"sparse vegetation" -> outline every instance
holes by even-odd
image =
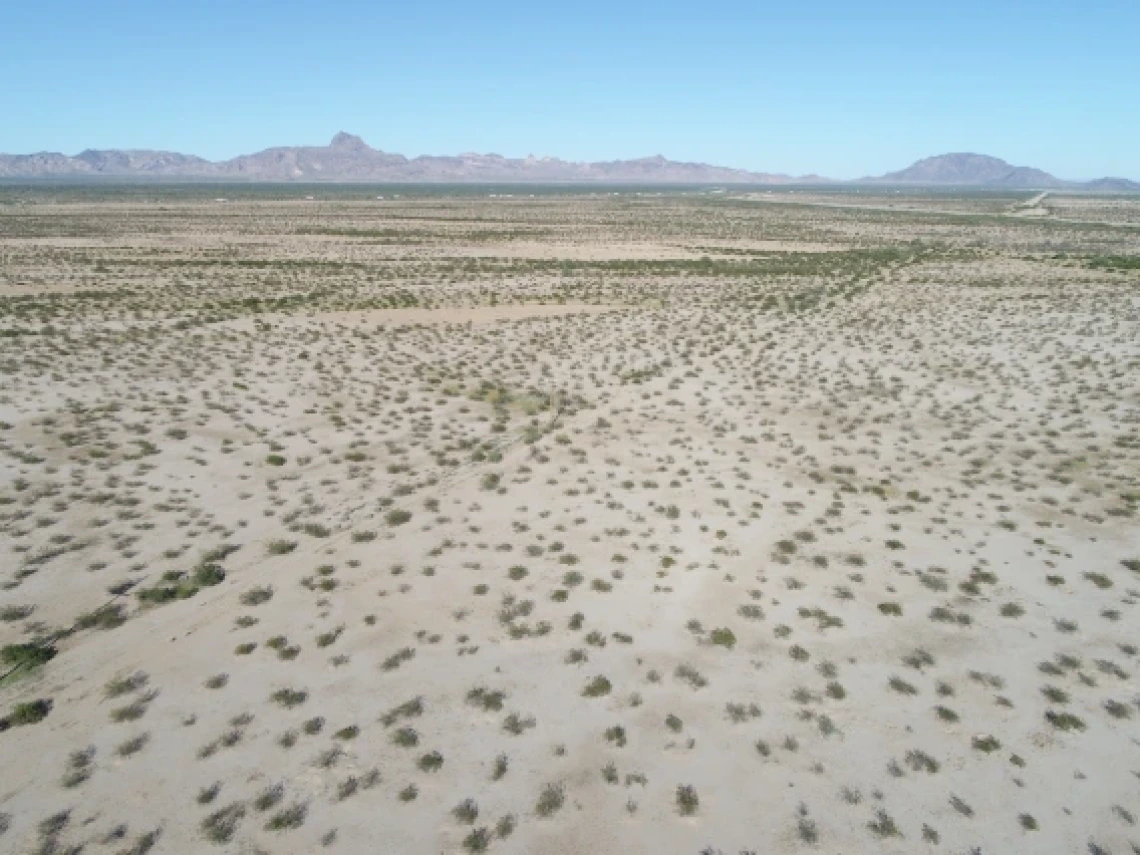
[[[206,850],[358,848],[369,825],[390,825],[408,851],[539,849],[577,824],[601,823],[615,846],[721,851],[1008,848],[1010,838],[1127,851],[1137,817],[1119,777],[1086,755],[1131,756],[1138,649],[1132,630],[1140,567],[1132,536],[1140,506],[1137,424],[1137,201],[1130,196],[984,189],[754,187],[694,188],[274,185],[120,185],[0,185],[0,586],[0,676],[7,694],[0,735],[8,775],[0,832],[20,852],[145,852],[197,839]],[[1080,797],[1054,804],[1040,789],[1055,770],[1070,770]],[[795,797],[774,814],[740,781],[772,782]],[[161,825],[139,808],[139,781],[164,815]]]

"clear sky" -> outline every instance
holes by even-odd
[[[45,150],[74,154],[85,148],[164,148],[220,159],[275,145],[324,144],[338,129],[360,134],[371,146],[412,156],[472,151],[596,160],[655,155],[761,170],[846,178],[901,168],[919,157],[952,151],[976,151],[1073,179],[1115,174],[1140,179],[1140,0],[861,0],[596,2],[400,0],[297,2],[289,0],[22,0],[0,12],[0,151],[14,154]]]

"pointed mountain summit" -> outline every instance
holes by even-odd
[[[361,137],[341,131],[334,136],[329,144],[329,148],[347,151],[370,151],[370,148]]]

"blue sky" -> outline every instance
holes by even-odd
[[[275,145],[324,144],[338,129],[357,133],[376,148],[412,155],[473,151],[597,160],[656,154],[768,171],[854,177],[903,167],[919,157],[950,151],[979,151],[1074,179],[1123,174],[1140,180],[1140,2],[1100,0],[813,1],[757,2],[517,2],[513,0],[389,2],[291,2],[287,0],[151,0],[147,2],[41,0],[4,4],[0,75],[0,151],[14,153],[124,147],[173,149],[218,159]]]

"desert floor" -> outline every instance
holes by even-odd
[[[15,853],[684,853],[1140,853],[1140,629],[1140,199],[1052,194],[516,189],[45,186],[0,188],[0,850]]]

